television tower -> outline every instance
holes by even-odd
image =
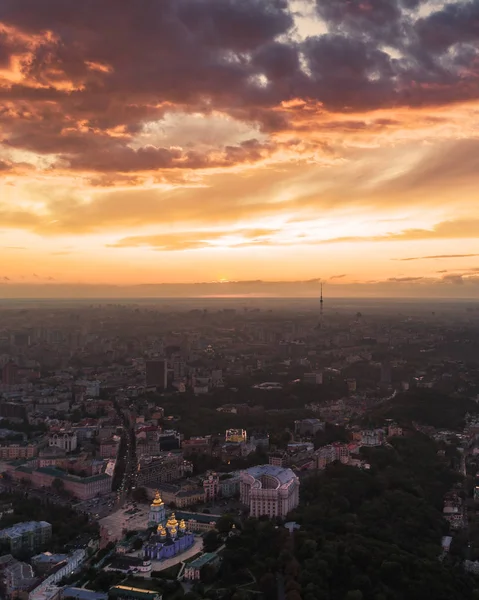
[[[321,282],[320,293],[320,315],[321,321],[322,323],[323,311],[323,285]]]
[[[319,322],[315,329],[318,330],[322,329],[323,323],[323,285],[321,282],[320,287],[320,315]]]

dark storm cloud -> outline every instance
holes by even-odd
[[[178,111],[209,114],[217,110],[249,123],[256,122],[265,133],[288,129],[294,120],[282,103],[298,98],[320,104],[330,111],[357,111],[388,107],[436,105],[479,97],[479,67],[477,43],[479,36],[479,1],[449,4],[420,20],[415,16],[420,0],[316,0],[317,13],[327,24],[329,33],[293,42],[294,21],[287,0],[101,0],[2,0],[0,7],[0,67],[7,67],[13,54],[21,58],[22,83],[0,85],[0,125],[3,143],[36,152],[60,154],[65,164],[77,169],[121,170],[210,167],[245,160],[261,159],[263,153],[242,147],[221,149],[222,157],[214,159],[190,148],[180,156],[170,148],[133,149],[128,145],[147,121],[160,121],[167,112]],[[122,128],[122,137],[112,136],[111,129]]]
[[[100,148],[93,152],[74,156],[70,159],[65,157],[72,169],[107,172],[111,171],[120,172],[148,171],[152,170],[180,168],[197,169],[212,167],[226,167],[247,162],[256,162],[269,153],[270,146],[260,143],[256,140],[248,140],[238,145],[225,147],[222,152],[212,154],[192,151],[186,151],[176,148],[160,148],[152,146],[146,146],[135,150],[123,144],[110,145],[106,153]]]
[[[317,95],[327,107],[335,107],[343,110],[354,107],[358,109],[363,108],[370,108],[378,104],[386,104],[390,102],[392,80],[395,75],[389,55],[378,49],[369,42],[341,35],[328,35],[309,38],[304,44],[304,53],[311,71],[311,77],[309,85],[310,93]]]
[[[405,19],[397,0],[364,0],[360,1],[342,0],[316,0],[317,12],[329,25],[337,30],[369,37],[390,43],[400,37],[402,24]]]
[[[444,52],[452,46],[456,44],[471,43],[476,44],[479,37],[479,0],[473,0],[466,2],[458,2],[446,4],[441,10],[434,12],[427,17],[418,21],[416,28],[418,34],[422,45],[437,54]]]

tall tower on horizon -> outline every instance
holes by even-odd
[[[320,296],[320,313],[321,321],[322,323],[323,311],[323,285],[321,281]]]
[[[323,327],[323,303],[324,305],[323,296],[323,284],[321,281],[320,288],[320,311],[319,322],[316,328],[317,331]]]

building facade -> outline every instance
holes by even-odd
[[[166,521],[166,517],[165,506],[163,501],[158,490],[157,489],[156,494],[150,507],[148,522],[148,526],[154,526],[163,525]]]
[[[140,486],[152,487],[158,484],[167,483],[174,481],[182,477],[184,473],[185,463],[182,455],[172,455],[168,454],[161,457],[145,457],[139,461],[138,470],[137,485]]]
[[[34,444],[20,444],[16,443],[3,446],[0,446],[0,460],[6,460],[27,459],[35,457],[38,450],[38,446]]]
[[[49,446],[54,446],[59,448],[67,452],[72,452],[76,450],[78,443],[78,441],[76,432],[70,431],[58,431],[50,434],[49,439]]]
[[[202,576],[202,572],[205,566],[209,565],[216,568],[219,566],[220,560],[219,556],[215,553],[204,553],[199,557],[186,565],[184,573],[184,579],[190,581],[200,581]]]
[[[301,436],[314,436],[318,431],[323,431],[325,427],[325,423],[318,419],[312,418],[308,418],[310,419],[297,420],[294,422],[295,428],[295,434]]]
[[[64,489],[80,500],[88,500],[111,492],[112,481],[112,477],[104,473],[86,477],[82,477],[68,474],[54,467],[42,467],[35,470],[29,469],[25,467],[20,467],[11,472],[12,477],[19,481],[26,480],[34,487],[50,487],[55,479],[60,479],[63,483]]]
[[[167,360],[148,360],[145,364],[145,373],[146,385],[149,387],[155,387],[162,390],[166,389],[168,381],[167,378]]]
[[[217,473],[208,473],[206,478],[203,480],[203,484],[204,496],[206,502],[213,502],[218,496],[220,487],[219,484],[219,477]]]
[[[194,536],[187,528],[185,521],[183,519],[178,523],[173,513],[168,520],[166,526],[158,525],[157,531],[156,535],[151,536],[148,542],[144,547],[144,558],[151,560],[162,560],[171,558],[187,550],[193,545],[195,540]]]
[[[249,507],[251,517],[258,517],[264,515],[271,517],[284,517],[292,510],[298,506],[299,500],[299,479],[291,469],[267,465],[262,465],[245,470],[241,473],[240,494],[240,501]]]
[[[19,523],[7,529],[0,530],[0,540],[4,541],[8,547],[9,551],[13,556],[24,551],[33,552],[41,549],[46,546],[51,539],[52,535],[52,527],[50,523],[43,521],[32,521],[28,522]]]
[[[212,451],[212,446],[211,439],[208,435],[208,437],[194,437],[187,440],[183,440],[182,445],[181,443],[183,453],[185,457],[193,455],[205,454],[209,455]]]

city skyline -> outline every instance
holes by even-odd
[[[216,288],[198,295],[319,295],[319,280],[329,296],[374,296],[472,298],[479,294],[478,111],[479,101],[477,33],[473,24],[479,17],[479,3],[408,0],[368,0],[358,3],[304,0],[164,0],[147,4],[86,1],[81,7],[72,0],[5,0],[0,8],[0,201],[1,297],[87,295],[92,286],[121,292],[125,287],[172,284],[158,289],[158,295],[194,295],[194,283]]]

